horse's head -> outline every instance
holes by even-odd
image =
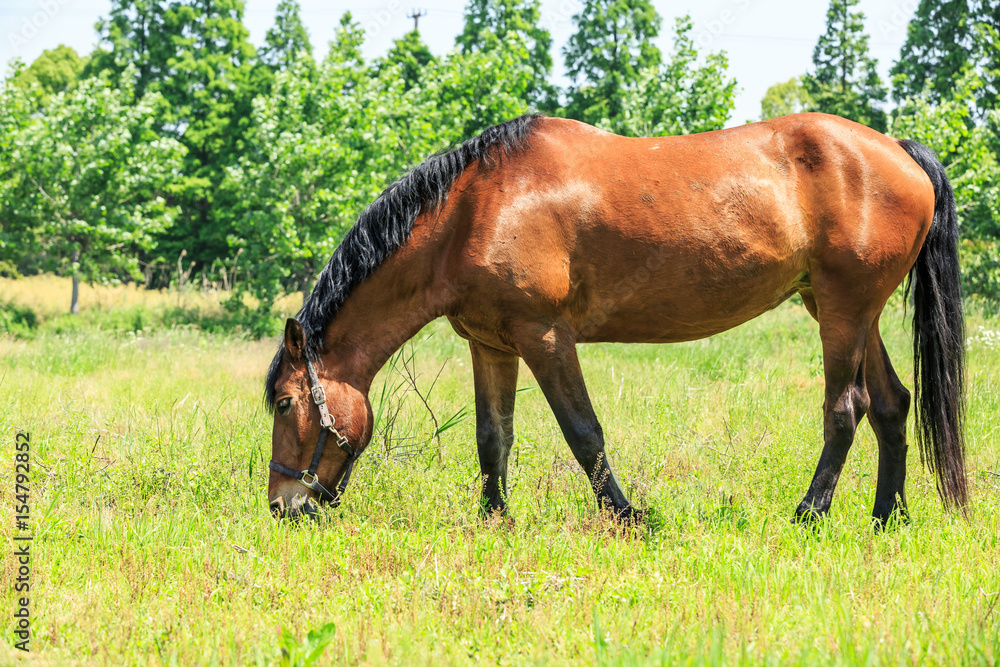
[[[364,392],[325,373],[325,368],[307,355],[303,329],[297,320],[289,319],[286,324],[283,347],[269,381],[273,383],[274,419],[268,497],[272,512],[279,517],[316,516],[321,502],[338,504],[357,456],[367,445],[371,437],[373,417],[370,404]]]

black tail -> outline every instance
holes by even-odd
[[[959,231],[954,194],[944,169],[931,150],[915,141],[899,140],[899,144],[928,174],[935,191],[935,209],[933,221],[910,276],[913,298],[914,368],[916,390],[916,415],[918,440],[923,461],[937,477],[937,487],[944,504],[962,508],[968,499],[965,469],[964,414],[964,356],[965,336],[957,246]]]

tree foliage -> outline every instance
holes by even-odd
[[[235,203],[230,243],[253,276],[242,284],[260,300],[260,313],[265,317],[273,301],[288,291],[309,289],[344,232],[353,224],[355,218],[389,183],[430,154],[453,145],[494,124],[527,112],[526,94],[534,81],[527,48],[516,39],[504,50],[452,53],[442,59],[433,59],[417,70],[407,70],[405,61],[367,63],[360,54],[364,34],[347,14],[340,24],[328,55],[312,80],[299,65],[277,75],[271,94],[256,98],[244,155],[229,169],[225,186]]]
[[[0,157],[0,210],[0,275],[18,275],[25,259],[35,252],[33,220],[13,219],[7,211],[17,205],[19,175],[18,166],[11,158],[20,135],[31,122],[35,104],[23,86],[15,82],[25,66],[18,60],[14,60],[6,77],[0,84]]]
[[[1000,239],[1000,141],[1000,111],[991,111],[982,124],[973,123],[972,110],[983,84],[976,74],[969,72],[956,82],[954,91],[950,97],[935,105],[927,97],[919,96],[906,99],[892,122],[891,130],[894,135],[916,140],[930,147],[945,164],[954,189],[965,236]]]
[[[998,94],[1000,90],[1000,40],[997,33],[1000,28],[1000,0],[921,0],[914,17],[907,27],[907,38],[891,71],[894,89],[893,98],[898,102],[917,95],[927,95],[931,102],[936,103],[952,97],[956,83],[966,71],[974,71],[982,83],[977,89],[973,103],[981,113],[997,108]]]
[[[728,61],[725,53],[713,53],[706,56],[702,65],[691,34],[693,25],[689,16],[683,16],[676,19],[673,48],[668,60],[640,71],[636,81],[623,92],[621,104],[621,111],[615,119],[601,121],[602,126],[618,133],[634,136],[677,135],[721,129],[727,121],[735,104],[736,80],[727,77]]]
[[[803,81],[804,77],[800,76],[792,78],[785,82],[775,84],[768,88],[761,102],[761,120],[812,110],[814,105],[812,98]]]
[[[158,250],[173,258],[183,250],[206,262],[227,254],[227,230],[217,214],[216,191],[226,168],[240,149],[256,89],[253,83],[264,84],[252,77],[258,54],[248,41],[248,32],[243,22],[243,0],[112,0],[111,14],[96,25],[102,43],[92,56],[92,73],[109,72],[120,78],[129,78],[120,85],[133,89],[138,99],[148,91],[161,93],[163,104],[156,114],[157,129],[181,142],[187,148],[182,185],[175,193],[181,211],[176,223],[158,239]]]
[[[1000,41],[997,37],[1000,9],[998,0],[947,1],[939,3],[921,2],[908,28],[907,39],[893,68],[894,99],[901,103],[894,111],[891,128],[894,135],[915,139],[931,147],[944,163],[954,188],[962,225],[962,273],[966,293],[1000,302],[1000,123],[1000,112],[997,108],[998,85],[1000,81]]]
[[[976,9],[974,32],[974,68],[984,84],[977,96],[977,104],[981,112],[1000,109],[1000,0],[978,0],[975,5]]]
[[[40,56],[27,67],[22,69],[11,79],[13,84],[21,87],[31,95],[39,105],[44,105],[52,95],[65,91],[73,85],[80,76],[87,63],[87,59],[80,57],[73,48],[65,45],[60,45],[54,49],[44,50]]]
[[[151,86],[156,90],[158,84],[169,74],[169,61],[172,55],[172,40],[166,25],[167,4],[158,0],[112,0],[109,15],[97,22],[98,46],[91,55],[87,74],[95,75],[108,71],[119,77],[130,69],[130,81],[126,84],[137,98],[141,98]]]
[[[274,26],[267,31],[265,43],[258,51],[259,61],[275,70],[286,70],[302,58],[309,63],[313,62],[313,51],[307,30],[302,22],[298,0],[280,0],[277,6]]]
[[[381,59],[377,65],[379,69],[396,66],[400,67],[403,78],[407,88],[412,87],[420,82],[424,69],[435,60],[433,55],[428,47],[421,38],[419,31],[413,30],[407,33],[401,38],[396,40],[384,59]]]
[[[184,187],[177,194],[181,211],[174,225],[159,238],[158,249],[170,259],[184,252],[204,261],[228,256],[226,216],[221,213],[228,202],[218,200],[218,188],[225,174],[225,169],[242,149],[243,135],[248,126],[252,100],[257,91],[250,85],[257,53],[248,40],[248,32],[242,20],[243,0],[197,0],[189,3],[176,0],[168,6],[163,22],[172,48],[166,49],[168,67],[152,89],[162,93],[167,105],[161,115],[164,131],[186,146]]]
[[[554,108],[558,105],[556,89],[549,81],[553,64],[550,52],[552,42],[551,33],[540,25],[541,13],[541,0],[470,0],[465,10],[463,32],[457,37],[456,42],[466,54],[479,50],[488,50],[502,49],[510,39],[517,39],[527,46],[534,79],[529,95],[530,101],[540,108]]]
[[[165,199],[181,167],[184,149],[177,141],[159,136],[154,128],[158,96],[152,92],[133,104],[133,90],[114,86],[107,76],[82,80],[73,89],[53,96],[44,114],[32,116],[5,139],[11,173],[7,174],[0,210],[5,245],[14,244],[35,267],[91,282],[104,282],[126,278],[139,279],[137,253],[150,248],[155,233],[167,228],[176,212]],[[17,99],[6,96],[5,111],[18,105]]]
[[[891,128],[894,135],[915,139],[931,147],[944,163],[955,192],[962,228],[963,279],[966,293],[978,295],[996,301],[1000,300],[1000,138],[1000,110],[987,111],[980,123],[974,122],[973,111],[977,99],[981,99],[982,82],[974,72],[968,71],[956,84],[953,94],[934,105],[925,95],[907,98],[893,120]]]
[[[901,50],[900,57],[894,64],[891,70],[893,85],[893,98],[897,101],[926,92],[934,103],[951,95],[956,80],[967,66],[973,51],[969,0],[921,0],[914,18],[907,26],[907,38]]]
[[[831,0],[827,13],[825,34],[821,35],[813,53],[814,71],[804,78],[805,86],[812,101],[813,110],[839,115],[883,131],[886,129],[886,116],[880,105],[886,100],[887,91],[877,72],[877,61],[869,55],[869,38],[864,29],[864,13],[852,10],[861,0]]]
[[[567,72],[574,82],[569,91],[568,116],[595,124],[605,119],[614,124],[621,113],[626,91],[636,84],[642,71],[658,67],[661,60],[660,50],[652,42],[659,32],[662,20],[649,0],[585,0],[581,11],[572,18],[577,29],[563,50]]]

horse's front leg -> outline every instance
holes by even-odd
[[[482,476],[482,513],[487,516],[493,513],[506,513],[508,457],[513,443],[513,420],[519,360],[517,356],[488,347],[471,340],[470,345],[474,373],[477,428],[477,444]]]
[[[617,518],[629,521],[639,519],[641,514],[633,508],[620,487],[611,469],[605,450],[603,431],[591,404],[577,356],[574,339],[569,326],[561,324],[544,325],[530,324],[516,330],[515,341],[519,352],[538,382],[575,457],[589,478],[597,498],[599,507],[613,511]]]

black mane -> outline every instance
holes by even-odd
[[[363,211],[334,252],[296,318],[302,326],[305,334],[307,358],[317,359],[323,333],[353,290],[365,280],[397,249],[404,245],[410,236],[414,221],[420,213],[443,202],[456,178],[470,165],[478,161],[481,167],[493,166],[495,160],[524,147],[539,116],[526,115],[489,128],[452,150],[435,154],[384,190],[382,194]],[[279,348],[269,368],[265,385],[265,404],[273,411],[275,401],[275,387],[283,355],[283,344]]]

